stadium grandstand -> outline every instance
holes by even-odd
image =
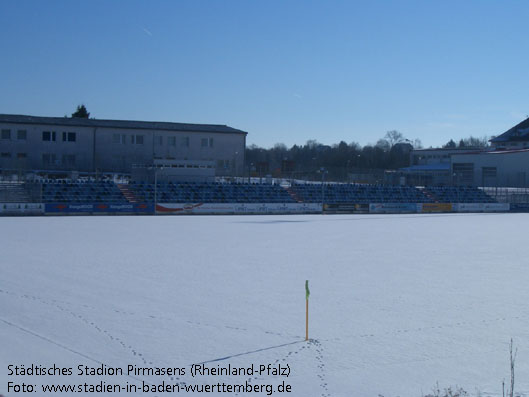
[[[224,203],[321,203],[344,204],[395,203],[448,203],[453,202],[476,203],[492,203],[496,201],[481,189],[463,186],[418,188],[406,186],[332,183],[293,184],[289,186],[277,184],[241,183],[228,183],[160,182],[156,184],[142,182],[116,183],[112,181],[68,180],[56,180],[50,179],[37,182],[27,182],[23,183],[5,182],[0,183],[0,202],[19,202],[26,203],[38,201],[45,203],[162,203],[187,203],[191,202]]]
[[[399,208],[408,210],[419,205],[427,205],[431,208],[438,204],[500,204],[490,195],[480,188],[459,186],[439,187],[423,187],[337,183],[288,183],[277,181],[273,183],[241,182],[170,182],[164,181],[153,183],[142,181],[123,181],[80,179],[76,180],[44,179],[33,181],[0,183],[0,203],[4,204],[5,209],[9,208],[9,203],[15,203],[24,209],[24,204],[39,203],[48,213],[96,213],[103,212],[136,213],[199,212],[198,207],[204,213],[236,213],[238,208],[243,208],[242,213],[275,213],[320,212],[326,209],[329,213],[334,209],[352,209],[348,212],[371,212],[368,207],[373,204],[399,212]],[[438,212],[453,211],[455,207],[440,206]]]
[[[250,177],[250,165],[244,163],[246,132],[226,126],[159,122],[58,118],[12,115],[0,115],[1,143],[0,215],[67,214],[174,214],[325,213],[342,212],[361,213],[380,212],[405,213],[412,212],[529,211],[529,193],[520,188],[506,190],[478,187],[465,168],[449,165],[450,158],[436,154],[417,157],[418,167],[420,161],[442,161],[449,173],[452,168],[457,172],[441,184],[406,184],[401,181],[397,184],[324,182],[325,169],[321,169],[322,182]],[[457,150],[449,156],[472,156]],[[243,177],[247,167],[248,179]],[[485,167],[488,176],[493,172]],[[492,156],[498,160],[506,157]]]
[[[325,184],[323,190],[320,184],[294,184],[290,190],[303,201],[312,202],[323,202],[331,204],[348,204],[352,203],[357,204],[382,203],[412,203],[433,202],[432,198],[428,197],[420,190],[414,187],[406,186],[379,185],[363,184]]]

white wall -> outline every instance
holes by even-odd
[[[499,186],[522,187],[529,187],[529,151],[511,152],[503,152],[493,152],[478,154],[452,155],[452,168],[455,163],[472,163],[474,167],[474,171],[473,186]],[[482,171],[483,167],[496,167],[497,178],[488,177],[484,181]]]

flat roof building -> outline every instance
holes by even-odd
[[[497,137],[490,140],[491,146],[487,147],[437,148],[413,150],[410,155],[410,166],[400,169],[401,174],[406,180],[406,184],[421,185],[452,185],[529,188],[529,118],[516,125]]]
[[[452,155],[451,172],[451,176],[453,180],[453,184],[475,186],[502,187],[517,187],[524,188],[529,187],[529,149],[523,149],[519,150],[503,150],[489,151],[478,153],[468,153]]]
[[[170,163],[176,160],[206,164],[214,164],[216,176],[236,176],[243,172],[245,146],[247,132],[224,125],[200,124],[122,120],[108,120],[60,117],[42,117],[23,115],[0,114],[0,168],[4,171],[32,171],[46,173],[56,173],[74,171],[85,173],[130,173],[135,164],[147,165],[166,160]]]

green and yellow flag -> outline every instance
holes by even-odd
[[[309,285],[308,284],[308,280],[306,280],[305,284],[306,296],[306,300],[308,300],[310,295]]]

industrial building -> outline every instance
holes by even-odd
[[[410,155],[410,166],[400,169],[400,174],[406,184],[424,186],[452,186],[497,187],[506,187],[525,188],[529,187],[529,119],[526,119],[505,132],[490,140],[491,146],[484,148],[439,148],[413,150]]]
[[[529,149],[523,149],[519,150],[505,150],[485,151],[477,153],[465,153],[452,155],[451,174],[455,184],[471,186],[496,187],[515,187],[522,188],[529,187]]]
[[[529,187],[529,149],[507,150],[502,150],[491,148],[483,148],[481,149],[437,149],[415,150],[411,153],[412,159],[419,159],[410,166],[400,169],[400,174],[405,180],[407,185],[424,186],[453,186],[498,187]]]

